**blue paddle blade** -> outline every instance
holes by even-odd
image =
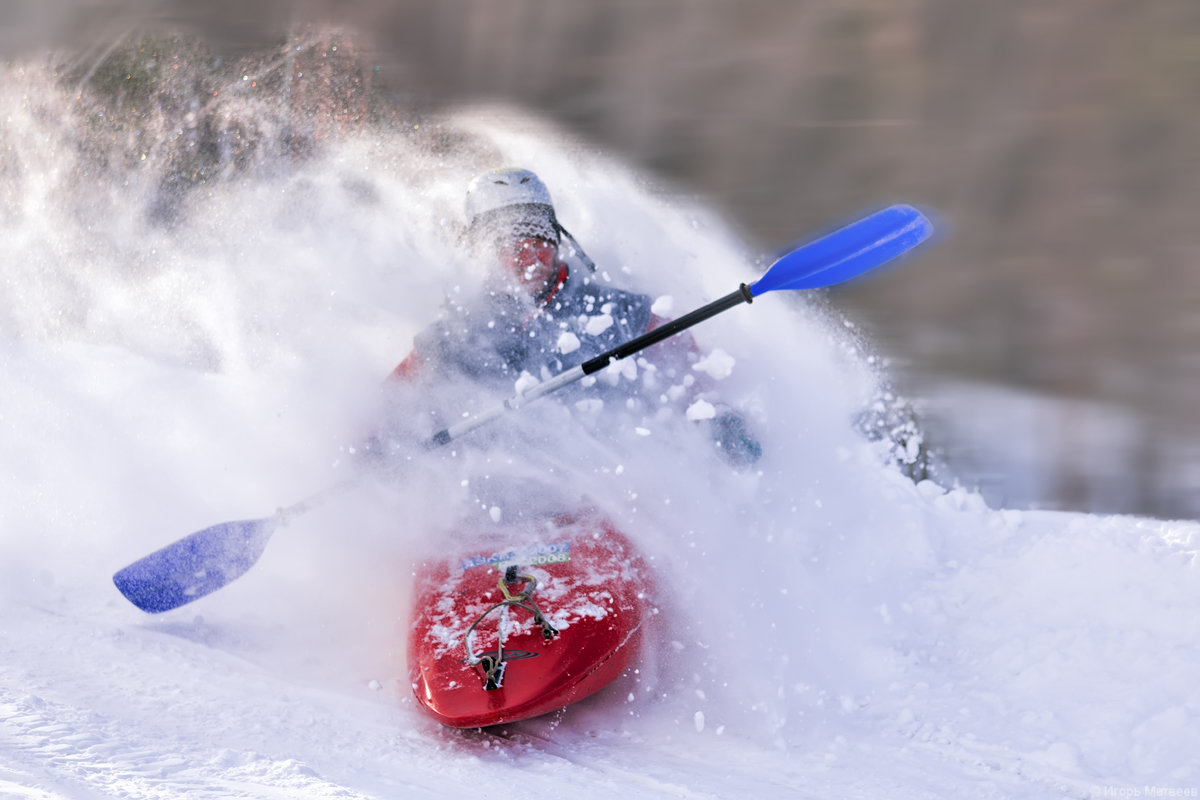
[[[930,237],[933,230],[931,222],[921,211],[909,205],[900,204],[881,210],[815,241],[797,248],[776,261],[760,279],[748,287],[755,297],[769,291],[810,289],[835,285],[859,276],[907,252]]]
[[[123,595],[141,610],[151,613],[159,613],[179,607],[215,591],[244,574],[260,557],[277,524],[277,518],[271,518],[223,523],[194,533],[143,558],[118,571],[112,578]]]

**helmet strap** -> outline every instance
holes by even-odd
[[[591,272],[595,272],[597,268],[595,263],[586,253],[572,234],[555,220],[555,228],[561,237],[566,237],[571,243],[574,254]]]

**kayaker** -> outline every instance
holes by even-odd
[[[544,380],[643,333],[664,321],[653,313],[651,297],[611,287],[598,278],[593,262],[559,222],[548,189],[536,174],[527,169],[508,168],[491,170],[472,180],[467,188],[465,245],[471,256],[487,261],[487,277],[478,292],[449,299],[442,317],[415,338],[413,350],[391,373],[391,378],[404,381],[427,377],[430,372],[446,377],[456,374],[510,393],[520,380]],[[636,395],[650,403],[671,396],[699,397],[705,388],[705,376],[690,369],[700,356],[687,332],[653,346],[638,363],[622,364],[587,390],[600,395]],[[737,466],[755,462],[762,452],[759,443],[747,433],[742,418],[730,409],[713,406],[703,421],[711,426],[713,439],[726,459]]]

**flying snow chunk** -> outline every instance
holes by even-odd
[[[674,307],[674,300],[672,296],[668,295],[664,295],[654,300],[651,309],[652,314],[665,318],[670,316]]]
[[[574,352],[580,348],[581,343],[578,337],[570,331],[566,331],[561,334],[556,343],[559,354],[568,354]]]
[[[533,387],[540,383],[536,378],[524,370],[515,383],[514,388],[517,394],[522,394]]]
[[[628,381],[635,381],[638,376],[638,367],[635,359],[620,359],[610,363],[605,369],[598,373],[607,385],[616,387],[623,378]]]
[[[587,334],[594,336],[601,334],[614,324],[614,320],[609,314],[605,313],[590,318],[585,326],[585,330]]]
[[[694,402],[686,411],[686,420],[694,422],[706,419],[713,419],[716,415],[716,408],[706,400],[700,399]]]
[[[708,356],[693,365],[693,370],[705,373],[715,380],[722,380],[728,377],[732,373],[735,362],[735,358],[719,348],[713,350]]]

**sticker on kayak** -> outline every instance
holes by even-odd
[[[485,566],[493,566],[498,568],[512,564],[523,566],[539,566],[566,562],[570,560],[570,541],[564,541],[556,543],[542,544],[519,550],[514,549],[488,555],[482,555],[465,558],[462,562],[463,571]]]
[[[506,662],[526,659],[538,657],[540,653],[524,650],[505,648],[502,651],[501,661]],[[466,664],[471,664],[470,659],[465,658],[459,663]],[[486,656],[494,654],[494,650],[480,654]]]

